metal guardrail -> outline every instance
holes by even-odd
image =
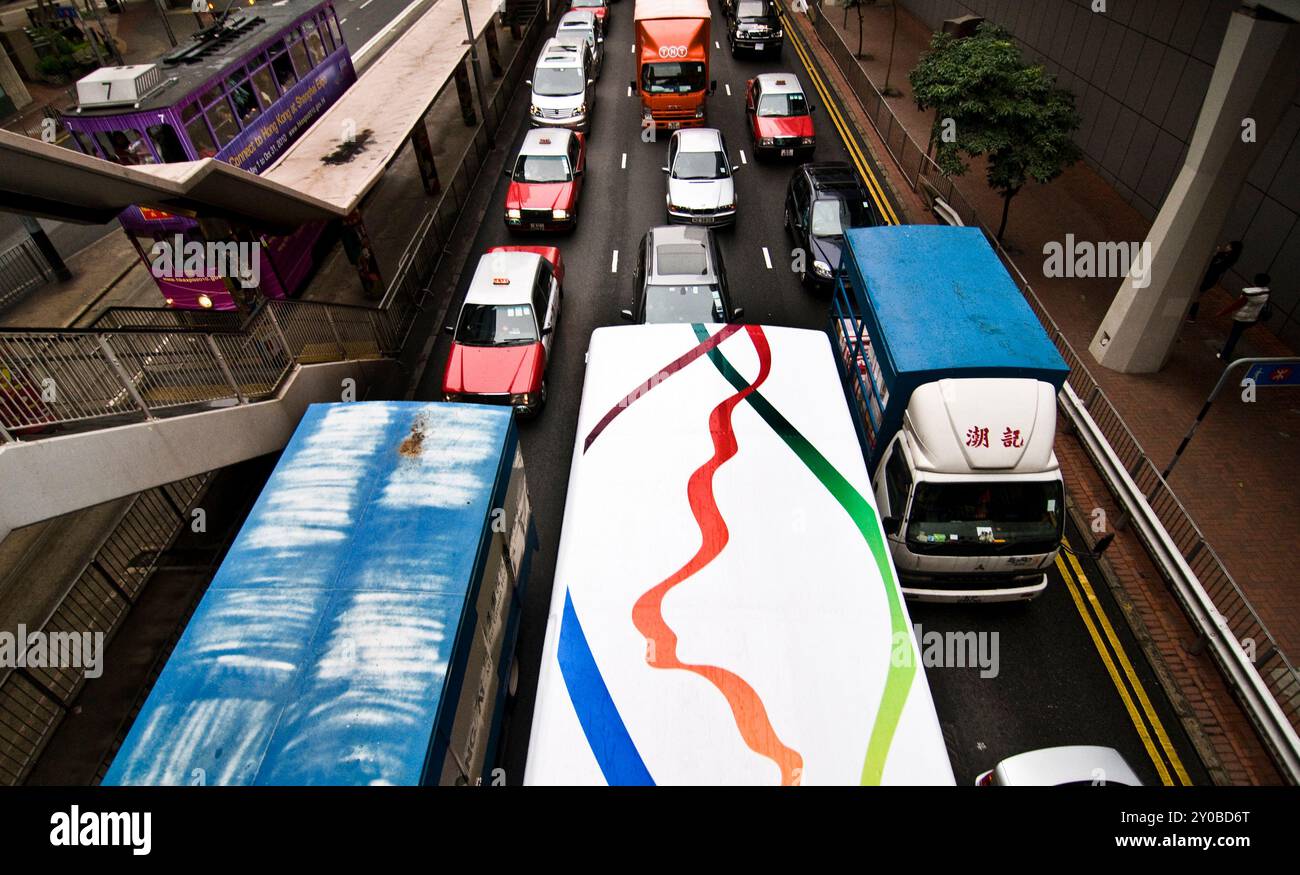
[[[131,498],[119,522],[103,542],[54,611],[39,628],[46,636],[102,633],[106,648],[153,574],[160,556],[169,548],[189,518],[189,512],[208,487],[210,472],[140,493]],[[86,679],[82,668],[73,666],[16,668],[0,677],[0,785],[17,785],[24,780],[45,746],[72,707]]]
[[[44,256],[31,239],[24,239],[15,245],[0,253],[0,310],[20,299],[29,292],[54,280],[54,273]]]
[[[925,197],[942,220],[951,223],[953,214],[964,224],[981,227],[1070,368],[1067,385],[1058,398],[1059,405],[1081,438],[1081,442],[1193,624],[1206,643],[1282,774],[1293,784],[1300,784],[1300,677],[1209,542],[1049,314],[1030,285],[971,204],[908,133],[833,26],[821,12],[821,0],[810,0],[808,6],[814,29],[912,189]]]

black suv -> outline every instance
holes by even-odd
[[[806,284],[830,284],[840,263],[844,229],[854,227],[871,227],[880,223],[869,194],[850,165],[842,162],[807,163],[796,169],[789,182],[785,202],[785,227],[805,254],[801,280]]]
[[[733,57],[744,51],[760,55],[768,54],[780,58],[784,35],[782,27],[775,5],[769,0],[732,0],[728,15],[728,37]]]

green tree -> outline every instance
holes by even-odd
[[[918,108],[935,110],[930,142],[937,163],[946,175],[962,175],[970,168],[963,156],[988,158],[987,183],[1003,197],[1003,209],[997,237],[1000,242],[1006,227],[1011,199],[1031,180],[1044,184],[1056,178],[1083,154],[1071,137],[1081,124],[1073,93],[1056,87],[1054,78],[1040,66],[1026,65],[1007,30],[984,22],[973,36],[958,40],[949,34],[935,33],[928,52],[909,76]]]

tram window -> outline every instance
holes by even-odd
[[[285,49],[281,46],[272,50],[271,65],[282,92],[287,92],[298,80],[291,60]]]
[[[310,56],[313,68],[324,60],[325,52],[321,39],[313,22],[309,20],[303,23],[304,41]]]
[[[247,126],[261,111],[251,88],[246,80],[238,83],[231,80],[229,90],[231,101],[239,117],[242,126]]]
[[[215,157],[218,151],[201,110],[200,105],[196,102],[186,107],[182,114],[182,119],[189,139],[195,151],[199,158]]]
[[[95,146],[93,139],[85,133],[80,131],[71,131],[73,137],[81,152],[94,157],[101,157]]]
[[[189,160],[181,141],[171,124],[163,123],[148,127],[147,131],[157,153],[165,164]]]
[[[307,75],[313,66],[308,58],[306,49],[301,39],[294,42],[290,45],[290,54],[292,55],[294,63],[298,70],[300,78]]]
[[[326,18],[329,24],[329,28],[334,48],[337,49],[344,44],[339,31],[339,26],[335,15],[331,12],[326,12]]]
[[[226,146],[238,133],[240,128],[228,103],[222,98],[206,108],[205,112],[214,135],[221,147]]]
[[[250,80],[253,87],[261,101],[263,107],[269,107],[278,97],[275,82],[270,67],[264,65],[254,72]]]
[[[94,135],[102,152],[110,160],[123,165],[137,165],[158,163],[150,148],[139,132],[133,129],[126,129],[109,132],[98,132]]]

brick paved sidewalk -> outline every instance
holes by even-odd
[[[1067,231],[1087,241],[1141,241],[1151,225],[1088,165],[1080,161],[1049,185],[1029,184],[1012,202],[1005,244],[1046,307],[1155,463],[1164,467],[1222,372],[1222,364],[1215,356],[1230,328],[1230,317],[1215,316],[1233,296],[1218,288],[1204,297],[1199,323],[1186,325],[1165,369],[1149,376],[1114,373],[1091,360],[1086,350],[1120,283],[1114,280],[1049,279],[1043,276],[1043,243],[1062,240]],[[1239,391],[1224,391],[1171,476],[1171,484],[1286,653],[1300,660],[1300,577],[1288,547],[1300,543],[1300,494],[1296,473],[1300,468],[1300,392],[1290,388],[1258,392],[1256,403],[1242,403]],[[931,30],[901,6],[891,85],[904,93],[888,103],[915,141],[925,144],[933,115],[917,109],[906,77],[930,41]],[[887,6],[863,9],[863,51],[873,57],[859,63],[879,89],[883,85],[889,49],[891,13]],[[988,224],[997,224],[1002,199],[985,184],[983,167],[974,164],[956,185]],[[1263,324],[1248,330],[1234,357],[1293,355]],[[857,14],[850,11],[845,28],[843,10],[827,7],[827,20],[843,33],[847,46],[857,48]]]

